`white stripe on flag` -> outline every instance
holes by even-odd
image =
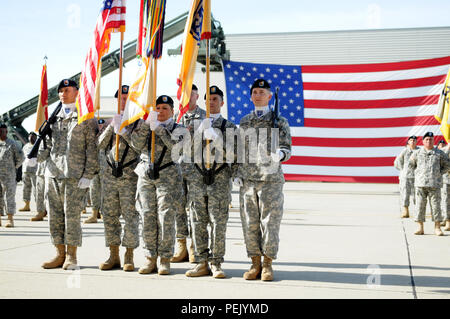
[[[282,169],[285,174],[296,174],[319,175],[344,176],[398,176],[398,171],[393,167],[383,167],[385,166],[377,167],[347,167],[325,166],[296,165],[283,164]]]
[[[292,146],[292,155],[295,156],[322,157],[350,158],[384,157],[389,157],[396,156],[403,150],[404,146],[394,147],[324,147],[302,146]]]

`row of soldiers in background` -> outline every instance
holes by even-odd
[[[400,198],[402,210],[402,218],[409,218],[410,197],[413,197],[413,201],[416,206],[415,213],[415,221],[420,226],[414,234],[419,235],[424,235],[424,227],[427,199],[429,199],[431,211],[431,217],[435,225],[434,229],[437,236],[444,236],[440,226],[444,226],[445,231],[450,230],[450,199],[449,195],[450,183],[449,175],[450,168],[449,151],[449,147],[444,140],[440,141],[437,147],[434,147],[434,134],[428,131],[423,137],[423,142],[424,146],[421,148],[417,147],[417,136],[409,136],[406,147],[396,158],[393,165],[400,171],[399,177],[400,193]]]
[[[126,247],[123,270],[134,271],[133,250],[139,246],[139,217],[143,218],[142,238],[147,261],[139,270],[140,275],[157,272],[161,275],[170,274],[170,262],[186,261],[187,253],[186,239],[190,233],[193,244],[193,261],[197,264],[185,274],[190,277],[212,275],[216,278],[225,278],[225,273],[221,267],[224,260],[226,230],[232,183],[240,187],[240,212],[247,254],[252,259],[252,266],[244,275],[245,279],[273,280],[272,260],[276,259],[279,245],[279,232],[283,210],[283,191],[284,178],[280,163],[289,159],[291,150],[290,128],[286,119],[278,116],[279,148],[270,157],[274,163],[264,164],[249,162],[249,144],[245,145],[245,162],[241,164],[233,163],[227,164],[224,151],[224,164],[207,168],[204,163],[173,163],[171,153],[173,146],[181,140],[183,136],[174,137],[173,132],[177,126],[187,128],[191,136],[200,135],[211,141],[221,137],[213,130],[237,129],[236,125],[220,116],[220,110],[223,105],[223,93],[216,85],[210,88],[210,118],[206,118],[206,112],[197,106],[198,90],[193,84],[188,111],[177,125],[174,120],[174,102],[169,96],[163,95],[156,100],[156,111],[151,111],[145,121],[140,119],[119,132],[122,115],[118,114],[99,131],[99,125],[96,119],[86,120],[79,125],[75,102],[78,91],[77,84],[70,80],[62,80],[58,88],[62,108],[51,125],[52,135],[46,137],[40,147],[38,157],[27,161],[29,166],[45,163],[45,196],[52,242],[56,248],[56,256],[41,266],[46,269],[53,268],[74,269],[77,265],[77,249],[82,243],[80,212],[85,209],[85,196],[95,177],[100,176],[103,197],[101,208],[105,230],[105,242],[110,251],[110,257],[98,267],[103,271],[120,267],[119,246]],[[241,120],[240,128],[269,129],[273,124],[273,110],[268,106],[272,96],[269,83],[262,79],[255,81],[251,89],[251,97],[256,109]],[[155,138],[155,161],[150,165],[153,131]],[[116,134],[119,134],[119,161],[115,162]],[[260,148],[271,152],[271,135]],[[122,86],[122,111],[127,97],[128,87]],[[275,164],[277,168],[269,173],[265,166]],[[125,221],[123,236],[120,220],[121,214]],[[96,221],[98,213],[93,209],[91,220]],[[175,237],[177,244],[177,252],[174,256]],[[100,165],[102,156],[107,165]],[[208,235],[208,225],[212,231]],[[205,147],[204,139],[200,146]]]

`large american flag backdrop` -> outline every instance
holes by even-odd
[[[432,131],[435,135],[435,143],[442,138],[439,122],[434,118],[439,98],[450,64],[450,56],[431,59],[385,63],[342,65],[291,65],[259,64],[229,61],[224,61],[224,70],[226,83],[228,119],[238,124],[241,118],[253,110],[253,105],[250,99],[250,88],[255,79],[264,77],[271,85],[272,91],[279,87],[279,103],[281,115],[287,118],[291,127],[292,143],[292,157],[282,165],[286,180],[345,182],[398,183],[398,172],[393,166],[394,159],[406,145],[407,138],[412,135],[417,135],[420,146],[425,132]]]

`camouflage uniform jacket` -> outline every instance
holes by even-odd
[[[14,176],[17,168],[21,166],[24,160],[24,156],[23,152],[13,140],[8,138],[4,141],[0,141],[0,176],[9,176],[13,172]]]
[[[27,161],[25,160],[22,165],[22,172],[25,173],[30,173],[35,174],[37,170],[37,165],[31,167],[27,165]],[[24,145],[22,151],[23,149],[24,156],[27,157],[27,156],[33,147],[34,145],[30,143],[28,143]]]
[[[252,112],[241,119],[239,129],[242,138],[245,133],[245,144],[244,163],[240,164],[238,170],[236,177],[239,177],[245,180],[256,181],[279,182],[284,183],[285,179],[281,167],[281,162],[273,162],[270,157],[271,149],[271,138],[272,118],[273,110],[258,118],[254,112]],[[281,161],[288,161],[291,155],[291,137],[289,124],[286,118],[279,116],[278,125],[279,129],[279,142],[278,148],[285,154]],[[255,147],[249,138],[248,132],[250,134],[253,127],[258,135],[258,143]],[[262,161],[254,161],[260,155],[267,158]],[[267,138],[265,141],[260,138],[265,131]]]
[[[416,149],[412,150],[408,147],[407,147],[395,158],[394,163],[394,167],[400,171],[400,175],[399,178],[401,179],[410,178],[414,178],[414,170],[410,169],[408,165],[409,160],[414,151],[416,151],[420,148],[416,147]]]
[[[100,156],[104,157],[104,153],[107,152],[105,159],[107,160],[105,168],[110,176],[112,170],[108,163],[113,164],[115,161],[116,146],[115,144],[116,138],[113,126],[109,125],[102,133],[99,138],[99,144]],[[124,176],[134,177],[135,175],[134,171],[139,161],[139,153],[134,150],[130,145],[129,147],[126,156],[123,158],[127,143],[125,139],[120,136],[119,141],[119,162],[123,159],[123,166],[133,162],[134,163],[124,168],[123,171]],[[131,130],[133,123],[126,128]],[[100,160],[103,162],[103,159]]]
[[[149,166],[150,160],[149,143],[151,146],[151,140],[152,132],[150,129],[149,125],[140,119],[138,124],[131,134],[129,132],[125,133],[123,137],[129,142],[130,146],[134,148],[136,152],[140,153],[140,161],[135,170],[136,174],[141,177],[147,176],[146,171]],[[161,159],[160,167],[168,165],[172,162],[172,158],[171,151],[174,145],[178,143],[182,137],[177,137],[170,133],[174,130],[175,122],[171,121],[165,128],[163,125],[159,125],[155,130],[155,164]],[[160,179],[169,179],[174,177],[173,174],[179,174],[181,179],[181,171],[178,163],[173,164],[164,169],[160,170]],[[160,158],[165,146],[166,148],[164,157]],[[177,123],[177,128],[183,128],[183,126]]]
[[[421,148],[413,153],[409,161],[409,167],[415,171],[415,187],[427,187],[438,188],[442,187],[442,175],[446,173],[450,168],[450,163],[447,155],[436,147],[429,151],[424,148]]]
[[[52,131],[51,137],[47,136],[45,140],[48,148],[44,148],[44,141],[41,143],[38,155],[38,162],[46,161],[46,167],[45,176],[59,179],[68,178],[78,179],[82,178],[91,179],[99,172],[99,166],[97,142],[96,135],[98,131],[98,125],[96,119],[90,119],[78,124],[78,117],[76,111],[65,119],[62,108],[60,113],[58,113],[56,122],[50,126]]]

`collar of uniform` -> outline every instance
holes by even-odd
[[[217,113],[215,114],[210,114],[210,118],[214,119],[213,120],[213,122],[220,118],[221,117],[221,113]]]
[[[165,125],[163,126],[167,127],[174,121],[173,118],[169,118],[169,119],[163,122],[160,122],[160,124]]]

